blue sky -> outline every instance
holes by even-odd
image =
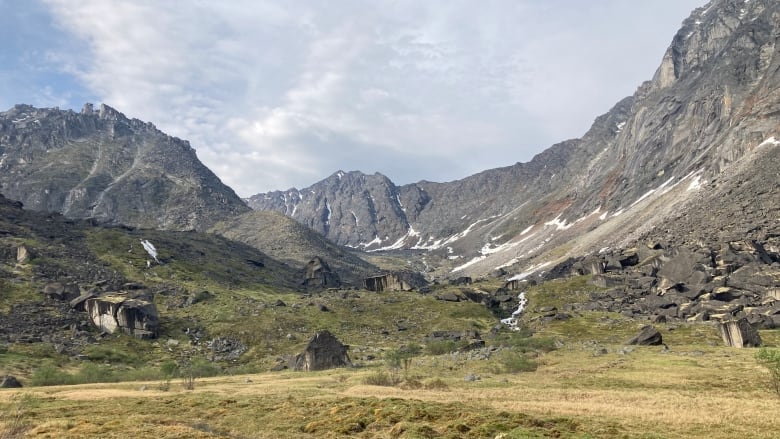
[[[85,102],[105,103],[132,117],[151,122],[165,132],[189,140],[203,162],[243,197],[268,190],[307,186],[339,170],[385,173],[399,185],[420,180],[444,181],[461,178],[484,169],[526,161],[553,143],[582,135],[595,118],[652,76],[681,21],[706,0],[488,0],[370,1],[354,0],[289,2],[253,0],[210,1],[100,0],[0,0],[0,109],[22,102],[38,106],[80,109]]]

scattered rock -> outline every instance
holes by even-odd
[[[642,327],[640,331],[637,335],[626,342],[627,345],[659,345],[663,344],[661,335],[653,325],[647,325]]]
[[[472,382],[476,381],[481,380],[481,376],[473,374],[469,373],[471,374],[467,374],[464,378],[464,381],[468,382]]]
[[[9,375],[7,375],[3,377],[2,381],[0,381],[0,388],[20,388],[24,386],[15,378],[16,377]]]
[[[745,318],[734,321],[727,321],[718,324],[718,331],[722,338],[725,345],[738,348],[751,347],[757,347],[761,345],[761,339],[759,334]]]

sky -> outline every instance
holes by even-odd
[[[486,169],[525,162],[554,143],[582,136],[596,118],[652,77],[681,22],[706,0],[375,0],[294,1],[238,0],[0,0],[0,112],[18,103],[78,110],[87,102],[108,104],[130,117],[153,123],[162,131],[189,141],[202,161],[241,196],[310,185],[340,170],[384,173],[397,184],[458,179]]]

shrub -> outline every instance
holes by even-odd
[[[461,345],[457,342],[453,340],[441,340],[439,341],[435,341],[429,342],[426,346],[426,350],[428,354],[433,355],[440,355],[445,354],[456,351]]]
[[[33,386],[45,386],[69,384],[73,383],[73,377],[69,374],[61,370],[52,364],[46,364],[34,370],[30,380]]]
[[[95,345],[96,346],[91,346],[85,349],[84,353],[88,359],[94,362],[99,362],[113,364],[133,364],[137,362],[137,359],[130,355],[124,352],[122,352],[111,347]]]
[[[398,383],[398,379],[385,372],[380,370],[372,373],[368,375],[363,379],[363,383],[367,385],[384,386],[393,386]]]
[[[535,371],[538,366],[534,361],[526,357],[523,353],[517,352],[505,352],[500,358],[501,364],[505,373],[514,373]]]
[[[160,365],[160,373],[163,378],[167,378],[169,379],[175,377],[179,375],[180,371],[179,365],[175,362],[171,361],[167,361]]]
[[[759,363],[760,364],[768,369],[770,373],[770,383],[772,388],[780,398],[780,350],[773,349],[761,348],[756,354],[756,358]]]
[[[119,381],[119,379],[109,367],[92,363],[84,363],[81,367],[77,374],[72,377],[72,383],[88,383],[111,382]]]
[[[442,380],[439,378],[437,378],[425,383],[424,388],[427,390],[449,390],[449,386]]]

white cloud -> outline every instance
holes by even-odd
[[[338,169],[385,173],[398,182],[453,179],[487,168],[525,160],[556,141],[581,135],[594,118],[649,77],[686,11],[704,2],[668,0],[627,5],[619,0],[538,2],[528,1],[449,2],[365,2],[267,1],[188,2],[73,0],[46,0],[61,28],[86,44],[89,50],[51,53],[50,60],[61,62],[63,70],[77,76],[92,94],[130,116],[153,122],[167,133],[190,140],[203,161],[242,196],[268,190],[306,186]],[[663,27],[652,21],[653,35],[625,35],[637,25],[621,23],[634,17],[648,18],[647,10]],[[640,56],[644,61],[641,71],[628,71],[616,64],[626,58],[636,65]],[[651,41],[629,56],[614,54],[635,45],[633,38]]]

